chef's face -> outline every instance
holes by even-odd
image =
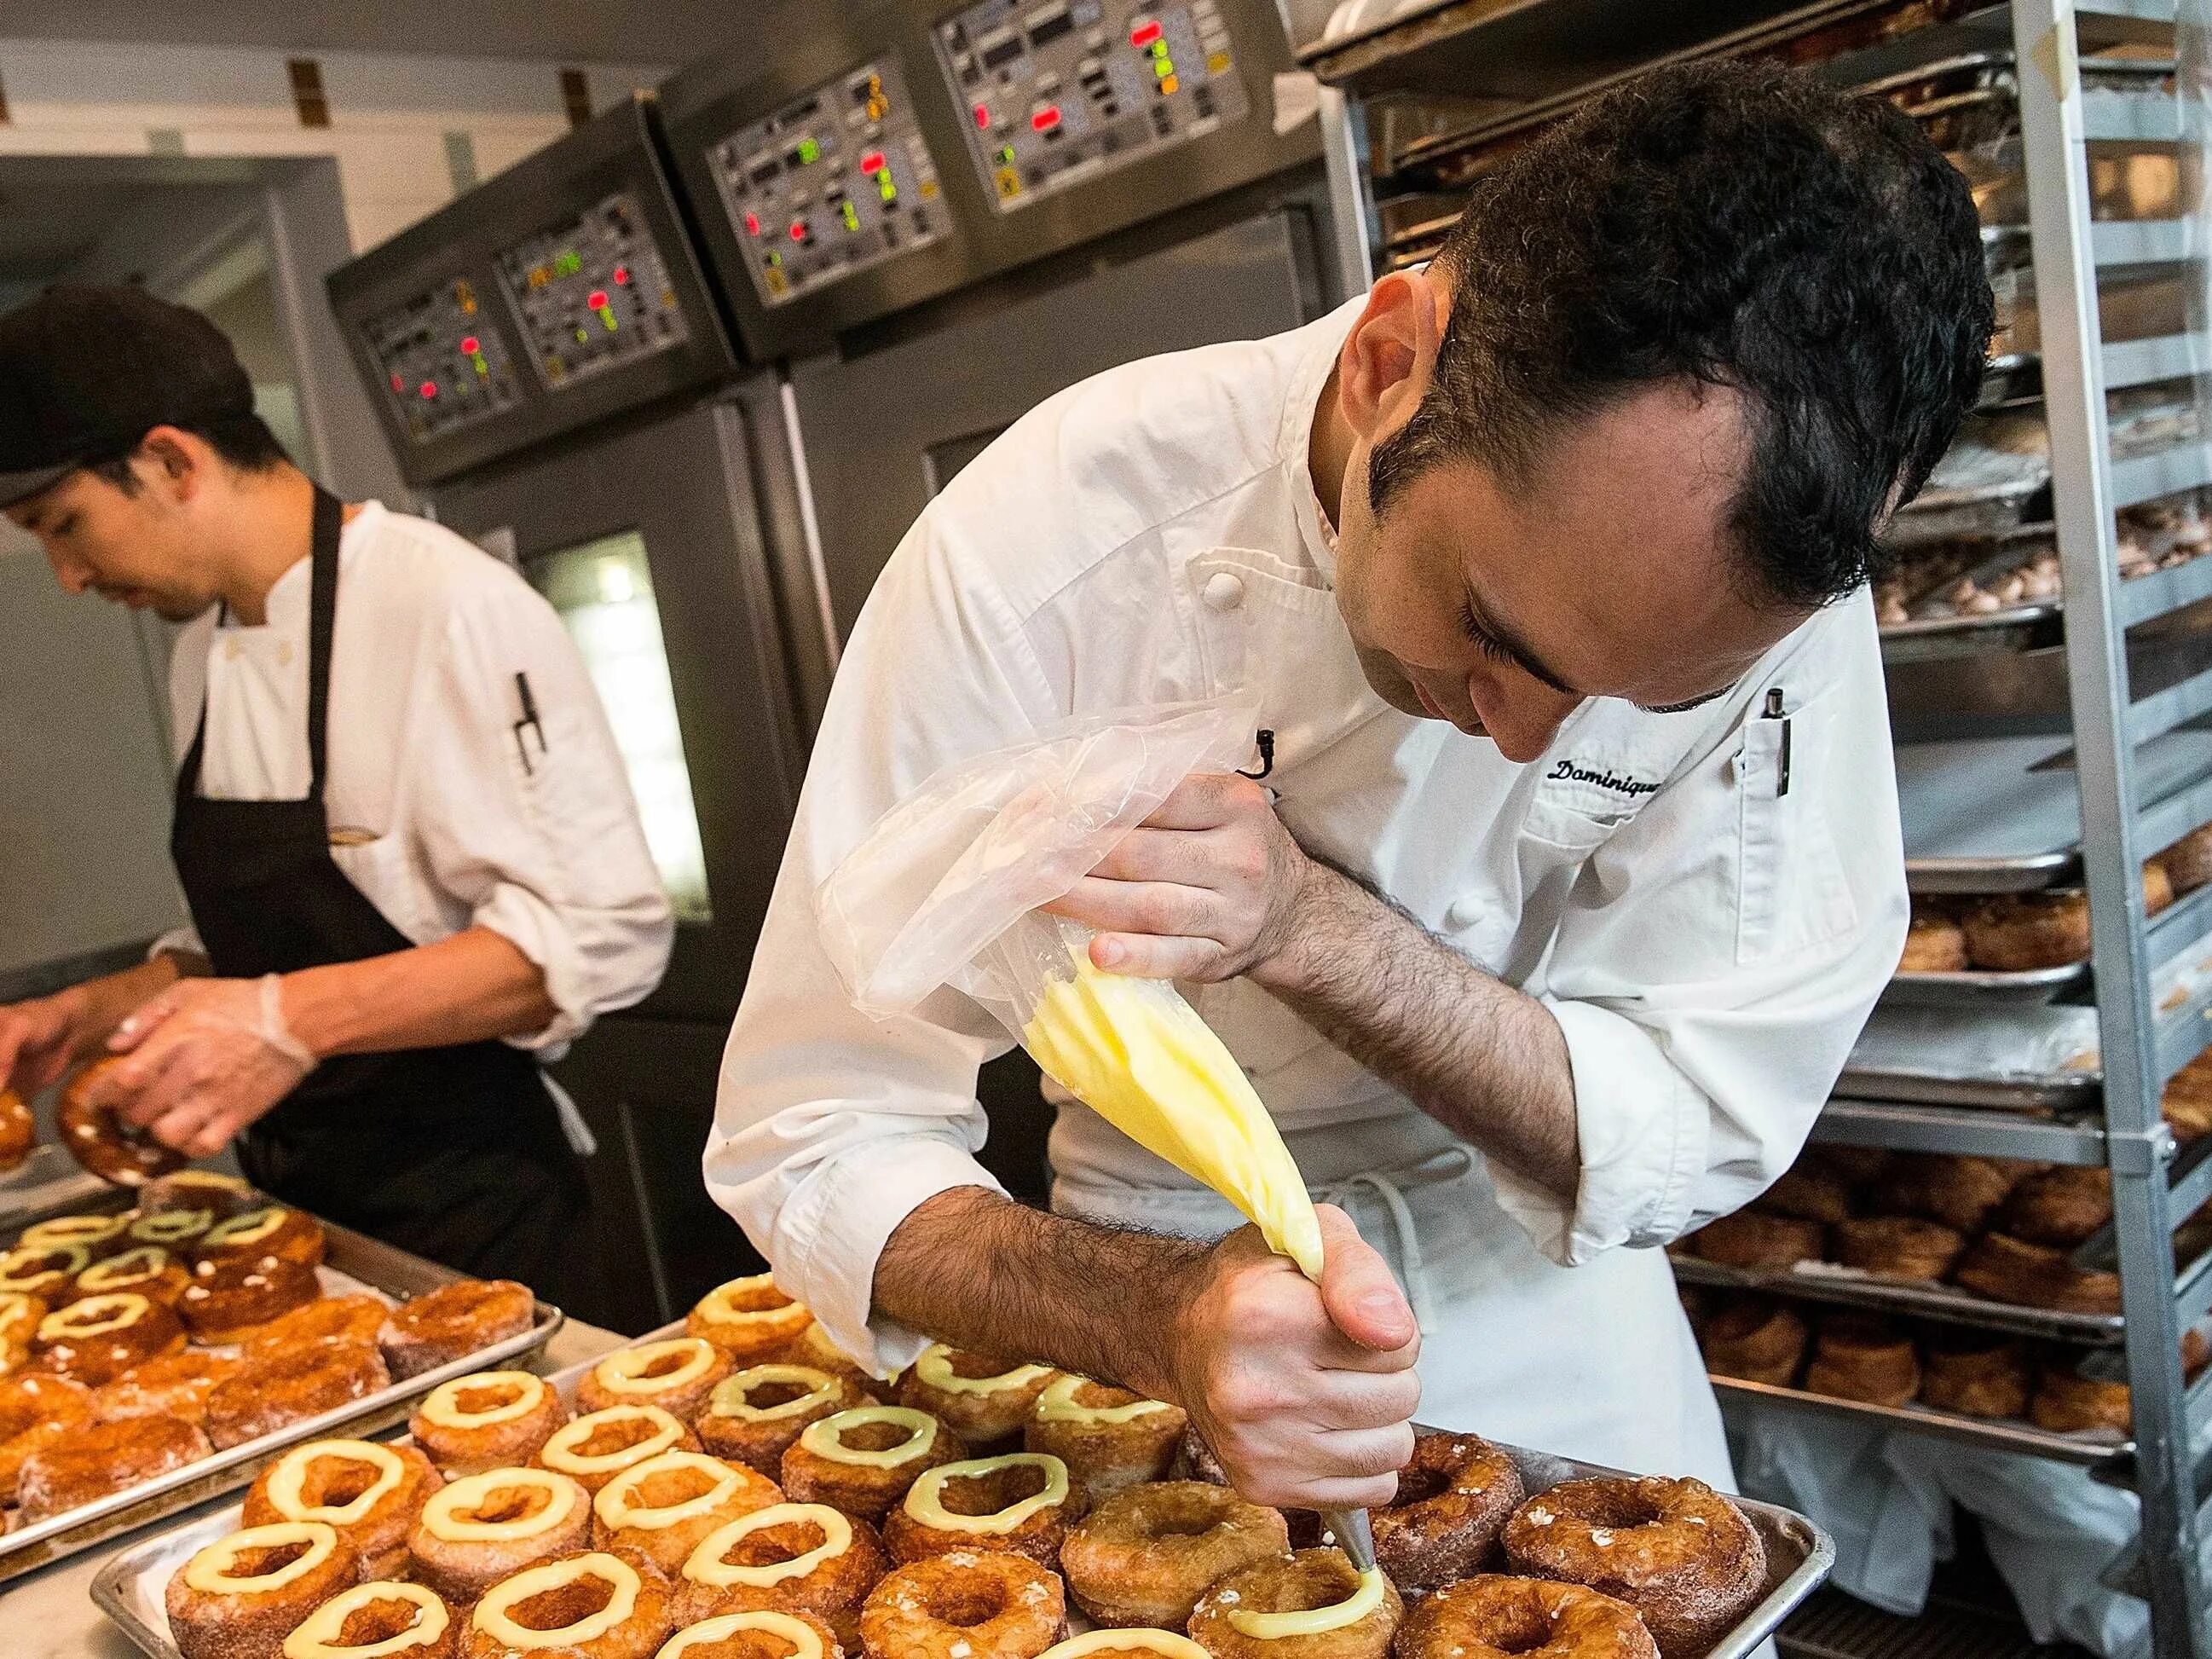
[[[166,429],[159,428],[131,463],[135,488],[127,489],[99,473],[79,469],[46,490],[5,509],[9,519],[39,538],[62,586],[70,593],[93,592],[134,609],[149,609],[170,622],[186,622],[214,604],[218,593],[210,561],[201,556],[202,537],[191,489],[180,495],[172,461],[152,440]]]
[[[1347,443],[1339,519],[1338,602],[1370,685],[1395,707],[1491,738],[1511,761],[1535,760],[1585,697],[1616,696],[1656,710],[1692,705],[1724,693],[1806,613],[1749,603],[1740,595],[1726,520],[1748,443],[1739,404],[1728,390],[1665,381],[1631,394],[1551,440],[1526,477],[1503,474],[1471,458],[1437,460],[1413,475],[1376,514],[1367,478],[1375,448],[1402,428],[1428,387],[1449,298],[1440,278],[1400,275],[1379,283],[1331,379]]]

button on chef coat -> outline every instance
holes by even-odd
[[[883,1243],[914,1206],[950,1187],[993,1184],[974,1158],[987,1125],[973,1092],[976,1067],[1010,1040],[973,1002],[944,989],[908,1018],[875,1021],[852,1008],[820,945],[816,888],[888,810],[938,770],[1075,716],[1255,689],[1273,742],[1279,815],[1306,848],[1360,874],[1470,960],[1544,1000],[1563,1030],[1573,1071],[1581,1164],[1578,1189],[1565,1201],[1494,1164],[1451,1194],[1448,1232],[1485,1245],[1443,1276],[1583,1328],[1510,1334],[1559,1362],[1610,1328],[1607,1306],[1532,1302],[1494,1275],[1625,1285],[1618,1246],[1647,1250],[1753,1197],[1792,1162],[1900,950],[1907,914],[1884,692],[1870,601],[1863,592],[1801,624],[1725,696],[1693,711],[1656,714],[1613,699],[1584,702],[1538,761],[1516,765],[1487,740],[1395,711],[1366,685],[1335,604],[1333,553],[1310,485],[1307,442],[1316,401],[1358,308],[1356,302],[1297,331],[1137,362],[1074,386],[1018,421],[933,501],[902,541],[861,613],[831,693],[750,980],[728,1044],[705,1168],[710,1188],[838,1341],[883,1367],[908,1362],[921,1339],[869,1306]],[[1437,1126],[1264,993],[1243,980],[1193,990],[1318,1183],[1333,1188],[1360,1171],[1364,1142],[1433,1162]],[[1057,1204],[1087,1213],[1146,1217],[1193,1184],[1081,1107],[1062,1106],[1051,1140]],[[1646,1254],[1628,1295],[1662,1298],[1672,1356],[1656,1397],[1709,1396],[1660,1258]],[[1759,718],[1776,688],[1789,719]]]
[[[442,526],[368,502],[343,529],[331,676],[326,797],[334,862],[378,910],[415,945],[429,944],[477,925],[503,935],[542,970],[556,1016],[544,1030],[508,1040],[552,1060],[600,1014],[638,1001],[659,981],[673,939],[672,914],[647,848],[618,750],[586,669],[554,610],[515,573]],[[310,787],[307,700],[309,562],[303,556],[271,586],[262,626],[222,623],[212,609],[179,634],[169,672],[174,739],[181,758],[207,706],[200,792],[209,799],[297,799]],[[544,736],[525,732],[532,764],[526,770],[516,745],[517,673],[527,674]],[[155,949],[200,950],[189,926],[164,937]]]

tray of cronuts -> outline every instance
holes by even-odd
[[[243,1503],[120,1553],[95,1580],[94,1599],[144,1650],[162,1659],[489,1659],[528,1650],[583,1659],[1443,1659],[1483,1644],[1522,1653],[1598,1648],[1619,1659],[1742,1659],[1826,1575],[1833,1544],[1794,1512],[1720,1496],[1698,1481],[1631,1477],[1462,1435],[1421,1431],[1396,1504],[1373,1515],[1379,1570],[1364,1577],[1322,1538],[1316,1516],[1249,1504],[1228,1488],[1179,1408],[1050,1368],[933,1346],[900,1377],[879,1381],[844,1356],[765,1275],[720,1286],[678,1325],[547,1379],[498,1370],[453,1378],[417,1404],[404,1442],[307,1443],[264,1472]]]
[[[112,1194],[106,1206],[52,1217],[22,1230],[0,1260],[0,1583],[247,1482],[289,1445],[335,1432],[374,1432],[404,1421],[411,1401],[453,1375],[540,1350],[563,1318],[520,1284],[475,1280],[269,1200],[232,1176],[183,1170],[137,1188],[135,1207]]]

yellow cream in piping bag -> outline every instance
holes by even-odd
[[[1318,1283],[1323,1263],[1319,1224],[1307,1188],[1271,1116],[1227,1048],[1170,983],[1103,973],[1079,951],[1073,979],[1052,979],[1023,1034],[1024,1045],[1047,1073],[1130,1138],[1228,1200],[1260,1229],[1268,1245]]]

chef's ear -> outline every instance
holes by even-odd
[[[1449,286],[1439,275],[1421,270],[1391,272],[1376,282],[1341,351],[1338,367],[1339,397],[1346,420],[1361,437],[1372,443],[1402,425],[1425,397],[1433,377],[1450,306]]]
[[[191,500],[204,482],[209,465],[214,459],[213,451],[204,439],[177,427],[163,425],[152,428],[142,441],[139,453],[145,458],[158,484],[173,501],[180,503]]]

